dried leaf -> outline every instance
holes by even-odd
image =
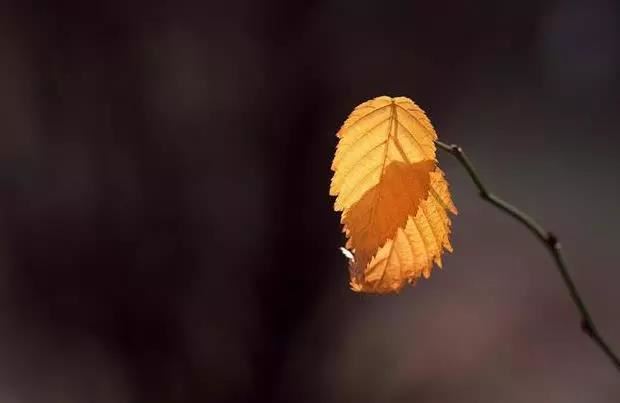
[[[429,277],[433,262],[440,266],[443,249],[452,250],[449,239],[450,223],[447,211],[456,213],[443,174],[436,165],[434,141],[437,137],[433,127],[423,111],[409,99],[402,97],[393,98],[382,96],[366,102],[356,107],[337,134],[340,139],[332,165],[334,173],[329,194],[336,196],[335,211],[342,211],[343,230],[348,238],[347,245],[352,251],[354,258],[350,260],[351,287],[356,291],[380,293],[398,291],[407,283],[413,283],[422,276]]]
[[[402,227],[406,224],[408,216],[417,210],[422,201],[427,198],[430,187],[430,172],[435,169],[435,161],[425,160],[414,164],[395,162],[388,165],[378,184],[370,189],[356,202],[344,211],[342,215],[342,222],[346,231],[349,235],[348,247],[354,249],[359,263],[366,264],[376,252],[378,247],[382,245],[396,233],[397,228]]]

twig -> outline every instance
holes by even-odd
[[[530,217],[513,206],[499,198],[487,190],[473,166],[461,147],[453,144],[451,145],[439,141],[435,141],[437,146],[453,155],[463,166],[478,189],[482,199],[490,203],[514,218],[520,222],[530,230],[544,245],[549,251],[553,257],[557,268],[570,295],[581,316],[581,330],[592,339],[612,362],[615,367],[620,371],[620,359],[602,337],[598,331],[584,302],[583,301],[569,273],[562,255],[560,244],[556,236],[542,227]]]

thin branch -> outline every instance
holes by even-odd
[[[570,295],[581,316],[581,328],[584,333],[591,338],[611,361],[620,372],[620,359],[602,337],[596,327],[587,308],[580,295],[569,273],[561,252],[560,244],[556,236],[546,230],[525,213],[491,193],[482,182],[478,174],[461,147],[453,144],[451,145],[435,140],[437,146],[453,155],[464,167],[479,191],[481,198],[495,206],[520,222],[530,230],[543,244],[549,251],[553,257],[557,268]]]

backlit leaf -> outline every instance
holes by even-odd
[[[419,277],[429,277],[433,262],[441,267],[441,255],[444,249],[452,251],[449,239],[450,221],[447,212],[456,213],[444,176],[436,165],[434,141],[437,137],[434,128],[422,110],[409,99],[402,97],[393,98],[382,96],[366,102],[354,109],[337,134],[340,139],[332,165],[334,173],[329,194],[336,196],[335,211],[342,211],[343,230],[348,238],[347,245],[354,257],[350,262],[351,286],[354,291],[381,293],[399,291],[406,283],[414,283]]]

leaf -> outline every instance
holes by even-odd
[[[433,128],[421,109],[410,100],[404,97],[392,98],[384,96],[366,102],[356,107],[337,134],[340,139],[332,165],[334,171],[329,194],[337,196],[335,207],[337,211],[342,211],[354,202],[371,187],[379,183],[387,165],[395,161],[411,163],[435,159],[435,148],[434,141],[437,137]]]
[[[433,262],[440,266],[443,249],[452,250],[449,239],[450,223],[447,211],[456,213],[444,176],[436,165],[434,141],[437,137],[434,128],[422,110],[407,97],[392,98],[384,96],[365,102],[354,109],[337,134],[340,139],[332,165],[334,173],[329,193],[336,197],[334,209],[342,212],[341,223],[354,257],[350,262],[351,288],[355,291],[382,293],[398,291],[407,283],[414,283],[419,277],[429,277]]]
[[[397,228],[402,227],[406,224],[408,216],[417,210],[422,201],[428,196],[430,185],[430,172],[435,169],[435,161],[426,160],[413,164],[394,162],[388,165],[379,183],[370,189],[356,202],[342,213],[342,222],[349,234],[349,241],[347,246],[355,250],[358,260],[362,263],[367,263],[379,246],[383,244],[396,233]]]

